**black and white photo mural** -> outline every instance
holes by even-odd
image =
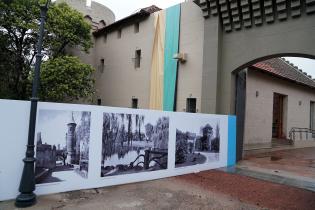
[[[35,174],[36,188],[35,193],[39,195],[110,186],[164,178],[235,165],[236,161],[236,116],[161,111],[87,105],[38,102],[37,119],[35,135]],[[8,160],[1,162],[0,173],[0,201],[16,198],[19,193],[19,182],[23,172],[22,161],[25,156],[25,146],[28,140],[28,130],[30,102],[26,101],[0,100],[1,113],[0,122],[2,129],[0,133],[0,139],[8,139],[0,142],[0,147],[5,148],[0,154]]]
[[[88,177],[89,155],[90,128],[91,118],[91,112],[70,111],[54,110],[39,110],[37,127],[36,148],[35,178],[36,184],[40,184],[72,180],[83,180]]]
[[[101,177],[111,176],[125,174],[137,173],[147,171],[153,171],[167,169],[168,155],[169,129],[169,117],[150,115],[132,114],[116,113],[104,113],[103,116],[102,151],[101,168]]]
[[[219,161],[220,147],[220,129],[219,120],[212,119],[207,121],[191,121],[189,124],[185,123],[176,126],[176,140],[175,163],[175,168],[189,166],[200,164],[203,164],[212,162]]]

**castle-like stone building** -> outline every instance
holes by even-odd
[[[239,151],[272,148],[272,138],[289,138],[293,128],[309,128],[299,139],[295,139],[296,145],[304,140],[312,138],[310,130],[315,130],[315,80],[281,58],[266,60],[275,57],[282,57],[286,55],[299,55],[314,56],[314,47],[310,47],[314,40],[314,4],[304,0],[300,1],[302,6],[292,4],[291,7],[275,1],[265,1],[261,3],[245,1],[240,5],[235,1],[202,0],[188,1],[176,6],[162,10],[154,6],[144,8],[118,21],[107,21],[102,25],[99,18],[93,19],[94,12],[74,4],[81,1],[64,0],[79,11],[87,18],[92,17],[94,46],[87,55],[75,49],[68,50],[70,54],[79,56],[83,62],[90,64],[95,68],[96,92],[94,99],[95,104],[118,107],[125,107],[220,114],[235,114],[238,118],[237,138]],[[169,99],[174,101],[166,110],[162,103]],[[104,8],[103,13],[95,9],[95,14],[105,14],[109,11]],[[97,4],[92,2],[91,10]],[[291,19],[287,14],[295,15]],[[260,63],[257,68],[254,63]],[[160,102],[160,106],[154,105]],[[239,11],[245,14],[240,15]]]
[[[43,168],[52,169],[56,167],[56,162],[57,158],[56,156],[57,152],[56,150],[56,146],[54,145],[43,144],[42,140],[41,133],[38,133],[37,135],[36,154],[36,168]]]

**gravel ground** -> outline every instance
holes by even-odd
[[[214,170],[212,171],[201,172],[197,174],[191,174],[178,177],[178,179],[202,188],[209,191],[223,193],[241,201],[242,202],[254,204],[268,209],[299,210],[315,210],[315,192],[313,192],[301,189],[273,183],[252,178],[235,174],[228,174],[224,172]]]
[[[170,178],[146,182],[125,185],[103,188],[88,190],[84,190],[38,197],[38,203],[33,207],[26,209],[39,210],[108,210],[106,209],[115,210],[117,209],[122,210],[139,210],[143,209],[150,210],[165,209],[178,210],[211,209],[220,210],[224,209],[231,210],[254,210],[263,209],[258,206],[241,202],[237,199],[231,197],[218,192],[214,192],[203,189],[197,185],[188,183],[175,177],[174,178]],[[0,210],[8,210],[15,209],[13,201],[9,201],[0,203]]]
[[[315,209],[315,193],[299,189],[271,183],[250,178],[234,174],[230,174],[219,171],[208,171],[199,173],[146,182],[103,188],[70,192],[44,196],[39,196],[37,205],[26,209],[41,210],[81,210],[126,209],[130,210],[137,209],[146,209],[151,210],[161,209],[184,210],[188,209],[243,210],[274,209],[297,209],[302,210]],[[16,209],[13,200],[5,202],[0,202],[0,210],[6,210]]]

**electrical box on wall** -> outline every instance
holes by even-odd
[[[176,53],[178,54],[174,54],[173,58],[178,60],[182,63],[187,61],[187,54],[185,53]]]

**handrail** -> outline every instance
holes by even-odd
[[[315,130],[308,128],[302,128],[296,127],[292,127],[290,131],[289,132],[289,136],[290,140],[295,141],[295,134],[298,133],[300,134],[300,139],[302,139],[302,134],[305,133],[306,140],[308,140],[308,134],[312,134],[312,135],[311,139],[315,139]]]

